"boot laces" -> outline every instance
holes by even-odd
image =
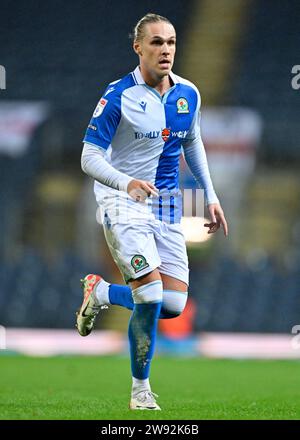
[[[150,403],[156,403],[155,397],[156,399],[158,396],[157,394],[147,390],[148,391],[142,391],[137,394],[136,398],[142,402],[150,401],[148,402]]]

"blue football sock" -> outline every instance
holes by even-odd
[[[131,310],[133,310],[134,303],[133,301],[131,288],[129,286],[113,284],[110,284],[108,294],[110,303],[113,305],[117,305],[125,307]]]
[[[139,379],[145,379],[149,377],[151,359],[152,359],[154,353],[157,325],[162,302],[158,302],[156,303],[150,303],[134,304],[133,312],[130,318],[128,332],[130,348],[132,377]]]

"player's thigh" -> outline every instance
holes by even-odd
[[[158,269],[154,269],[153,271],[134,280],[130,281],[130,285],[132,289],[135,289],[144,285],[150,283],[154,281],[162,280],[161,274],[160,273]]]
[[[103,225],[105,237],[112,256],[120,271],[126,283],[139,279],[147,275],[151,278],[151,273],[160,265],[161,261],[157,249],[151,225],[146,223],[134,224],[129,224],[115,223],[117,224]],[[160,279],[159,274],[154,279]]]
[[[174,290],[187,291],[187,287],[189,283],[189,271],[188,260],[185,241],[181,226],[180,224],[164,224],[160,224],[160,228],[157,228],[155,236],[157,248],[161,261],[159,268],[164,284],[164,288],[171,290],[176,287]]]
[[[160,273],[161,278],[163,285],[163,289],[166,290],[176,291],[183,292],[187,292],[188,288],[188,284],[185,282],[173,277],[174,276],[167,275],[163,273]]]

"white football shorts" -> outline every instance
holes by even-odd
[[[156,268],[163,274],[171,276],[188,284],[189,282],[189,276],[188,259],[186,249],[185,241],[180,223],[169,224],[154,218],[150,221],[144,221],[129,223],[114,223],[104,222],[103,224],[106,240],[113,258],[119,269],[126,283],[149,273]]]

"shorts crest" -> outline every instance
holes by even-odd
[[[133,268],[136,273],[144,269],[145,268],[149,267],[149,264],[147,263],[146,258],[142,255],[136,254],[138,255],[134,255],[131,260],[131,264]]]

